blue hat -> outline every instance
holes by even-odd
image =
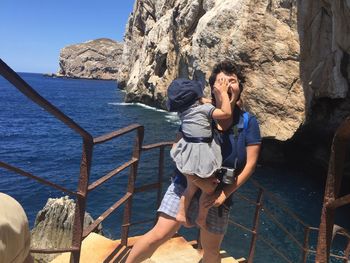
[[[168,98],[167,103],[167,107],[169,111],[182,111],[186,109],[196,102],[199,98],[203,97],[203,93],[204,87],[201,82],[193,80],[184,79],[176,79],[172,81],[172,82],[168,88],[167,92]]]

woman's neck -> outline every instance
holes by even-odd
[[[238,113],[238,116],[240,111],[241,111],[239,107],[236,106],[232,108],[232,114],[231,118],[227,119],[217,120],[217,129],[220,131],[225,131],[231,128],[234,123],[234,122]]]

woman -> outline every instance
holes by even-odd
[[[216,107],[221,107],[220,91],[225,88],[221,85],[228,85],[228,91],[231,101],[232,117],[224,120],[218,120],[216,128],[221,148],[223,162],[223,166],[230,168],[234,168],[237,179],[231,184],[219,184],[214,194],[207,197],[204,201],[204,205],[210,208],[207,216],[206,227],[201,229],[200,237],[203,250],[203,263],[216,263],[220,262],[220,246],[227,228],[229,212],[229,206],[231,202],[231,196],[240,186],[244,184],[254,171],[257,161],[260,149],[261,139],[258,124],[255,117],[247,114],[237,106],[236,102],[239,100],[243,87],[241,83],[243,79],[240,73],[234,65],[228,61],[224,61],[215,65],[209,80],[213,97]],[[161,205],[158,211],[159,215],[156,225],[136,242],[127,258],[126,263],[132,263],[141,262],[150,257],[157,248],[173,236],[179,229],[181,225],[176,219],[176,215],[178,211],[181,196],[186,186],[186,178],[177,172],[175,178],[169,187],[164,197]],[[198,199],[194,198],[191,202],[189,211],[198,211]],[[197,216],[192,214],[189,219],[190,223]],[[219,81],[224,78],[228,81],[223,82]],[[213,184],[217,183],[215,178]]]

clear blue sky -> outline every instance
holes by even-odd
[[[78,0],[40,0],[0,0],[0,58],[17,72],[31,72],[50,73],[57,72],[59,67],[58,61],[60,49],[68,45],[79,43],[98,38],[108,38],[119,41],[123,40],[124,33],[126,24],[129,16],[132,11],[134,0]]]

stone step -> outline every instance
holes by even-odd
[[[112,240],[92,232],[83,242],[80,263],[124,262],[131,248],[120,245],[120,240]],[[193,248],[191,244],[185,240],[182,236],[178,236],[171,239],[160,247],[157,250],[150,259],[148,259],[143,263],[190,263],[199,262],[201,258],[201,252],[198,250]],[[222,263],[242,263],[246,261],[244,259],[236,260],[224,251],[221,251]],[[70,253],[63,253],[55,258],[51,263],[69,263]],[[134,244],[138,237],[129,238],[130,245]]]

